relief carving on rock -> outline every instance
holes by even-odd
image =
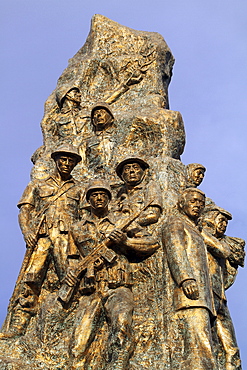
[[[62,369],[107,370],[147,369],[164,370],[241,370],[241,362],[233,325],[227,306],[225,291],[234,283],[239,266],[244,267],[244,240],[225,235],[228,222],[233,216],[198,189],[207,169],[199,163],[184,164],[181,160],[185,144],[184,124],[180,113],[169,109],[168,88],[171,78],[174,58],[162,36],[156,33],[132,30],[97,14],[92,20],[91,30],[84,45],[69,62],[55,89],[47,99],[42,123],[43,144],[32,156],[31,182],[27,186],[19,202],[19,222],[26,246],[26,252],[0,335],[0,370],[27,368],[38,370]]]

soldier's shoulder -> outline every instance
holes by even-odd
[[[183,217],[178,212],[174,212],[166,217],[164,221],[164,226],[168,228],[179,228],[184,227],[185,223],[185,221]]]
[[[84,186],[82,182],[78,180],[73,177],[72,178],[74,183],[76,187],[85,188],[85,184]]]
[[[82,230],[85,226],[87,222],[87,218],[85,215],[81,220],[76,222],[71,225],[70,230],[72,233],[78,231],[78,230]]]
[[[50,189],[52,188],[53,190],[54,186],[54,180],[51,175],[49,175],[41,179],[37,179],[33,180],[33,187],[35,188],[44,190],[48,188]]]
[[[41,186],[46,185],[50,180],[51,182],[52,177],[51,175],[47,175],[39,179],[32,179],[29,184],[32,184],[34,186]]]
[[[161,188],[159,183],[157,183],[159,182],[153,179],[150,179],[150,180],[146,182],[146,185],[144,182],[144,186],[147,185],[145,186],[149,189],[154,189],[152,190],[157,191],[161,192]]]
[[[27,184],[26,189],[34,189],[45,184],[45,179],[33,179]]]
[[[81,182],[73,178],[74,184],[73,188],[71,188],[71,190],[74,194],[74,192],[78,194],[78,196],[79,194],[81,199],[81,197],[85,197],[85,192],[86,188],[84,184]]]

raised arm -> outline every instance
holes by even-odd
[[[220,258],[224,258],[225,259],[229,257],[231,252],[229,247],[227,243],[224,240],[224,239],[219,240],[204,229],[202,229],[201,233],[202,235],[208,250],[212,255]]]

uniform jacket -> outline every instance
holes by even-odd
[[[87,275],[89,271],[87,271],[86,276],[82,279],[80,287],[82,292],[93,291],[96,289],[103,290],[106,288],[115,288],[120,286],[124,286],[128,287],[132,285],[132,277],[130,264],[128,258],[128,254],[135,252],[147,256],[151,255],[160,245],[153,239],[151,235],[146,233],[129,239],[124,245],[114,245],[111,247],[117,254],[117,258],[115,262],[111,264],[107,264],[104,260],[102,265],[99,269],[95,268],[94,281],[90,289],[87,282],[89,280]],[[69,234],[69,247],[68,254],[69,258],[78,259],[85,257],[87,255],[114,230],[116,221],[111,213],[101,219],[99,219],[90,215],[82,220],[73,225]],[[90,272],[90,277],[92,277],[92,269]]]
[[[141,183],[134,187],[130,190],[126,185],[123,185],[118,194],[118,199],[120,210],[124,212],[129,209],[130,211],[135,212],[139,211],[152,200],[151,207],[159,207],[162,212],[163,207],[162,202],[162,192],[160,187],[158,183],[152,180],[148,182],[144,179]]]
[[[210,238],[215,241],[213,248],[208,244],[206,240],[205,240],[208,251],[208,258],[209,272],[211,281],[212,289],[215,295],[220,299],[226,301],[225,291],[224,284],[224,272],[226,269],[226,260],[230,254],[230,249],[226,242],[218,240],[214,236],[210,235]]]
[[[42,180],[35,180],[30,182],[27,186],[18,204],[19,209],[23,204],[29,204],[33,206],[33,214],[31,218],[31,223],[30,228],[35,229],[39,223],[41,217],[44,213],[45,215],[44,221],[40,228],[39,234],[47,234],[49,229],[53,227],[58,227],[63,232],[68,232],[71,224],[79,220],[80,212],[84,197],[84,190],[73,177],[59,185],[55,175],[54,175]]]
[[[207,250],[200,232],[192,221],[185,215],[179,213],[178,215],[170,216],[164,226],[163,231],[163,241],[170,271],[173,282],[173,304],[175,310],[183,309],[193,307],[200,307],[207,308],[214,316],[215,314],[208,265]],[[186,297],[181,286],[184,281],[189,279],[194,279],[198,285],[199,293],[199,299],[193,300]]]

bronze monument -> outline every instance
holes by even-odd
[[[85,44],[70,61],[58,81],[56,88],[47,99],[42,123],[43,144],[32,156],[31,180],[18,203],[20,225],[26,245],[26,252],[0,335],[0,369],[67,370],[241,370],[241,362],[233,325],[227,306],[225,291],[234,283],[239,266],[244,267],[244,240],[225,235],[227,224],[233,216],[198,189],[207,169],[199,163],[183,164],[181,158],[185,143],[185,133],[181,113],[169,109],[168,88],[171,79],[174,57],[162,36],[156,33],[132,30],[100,15],[95,15],[92,20],[91,30]]]

